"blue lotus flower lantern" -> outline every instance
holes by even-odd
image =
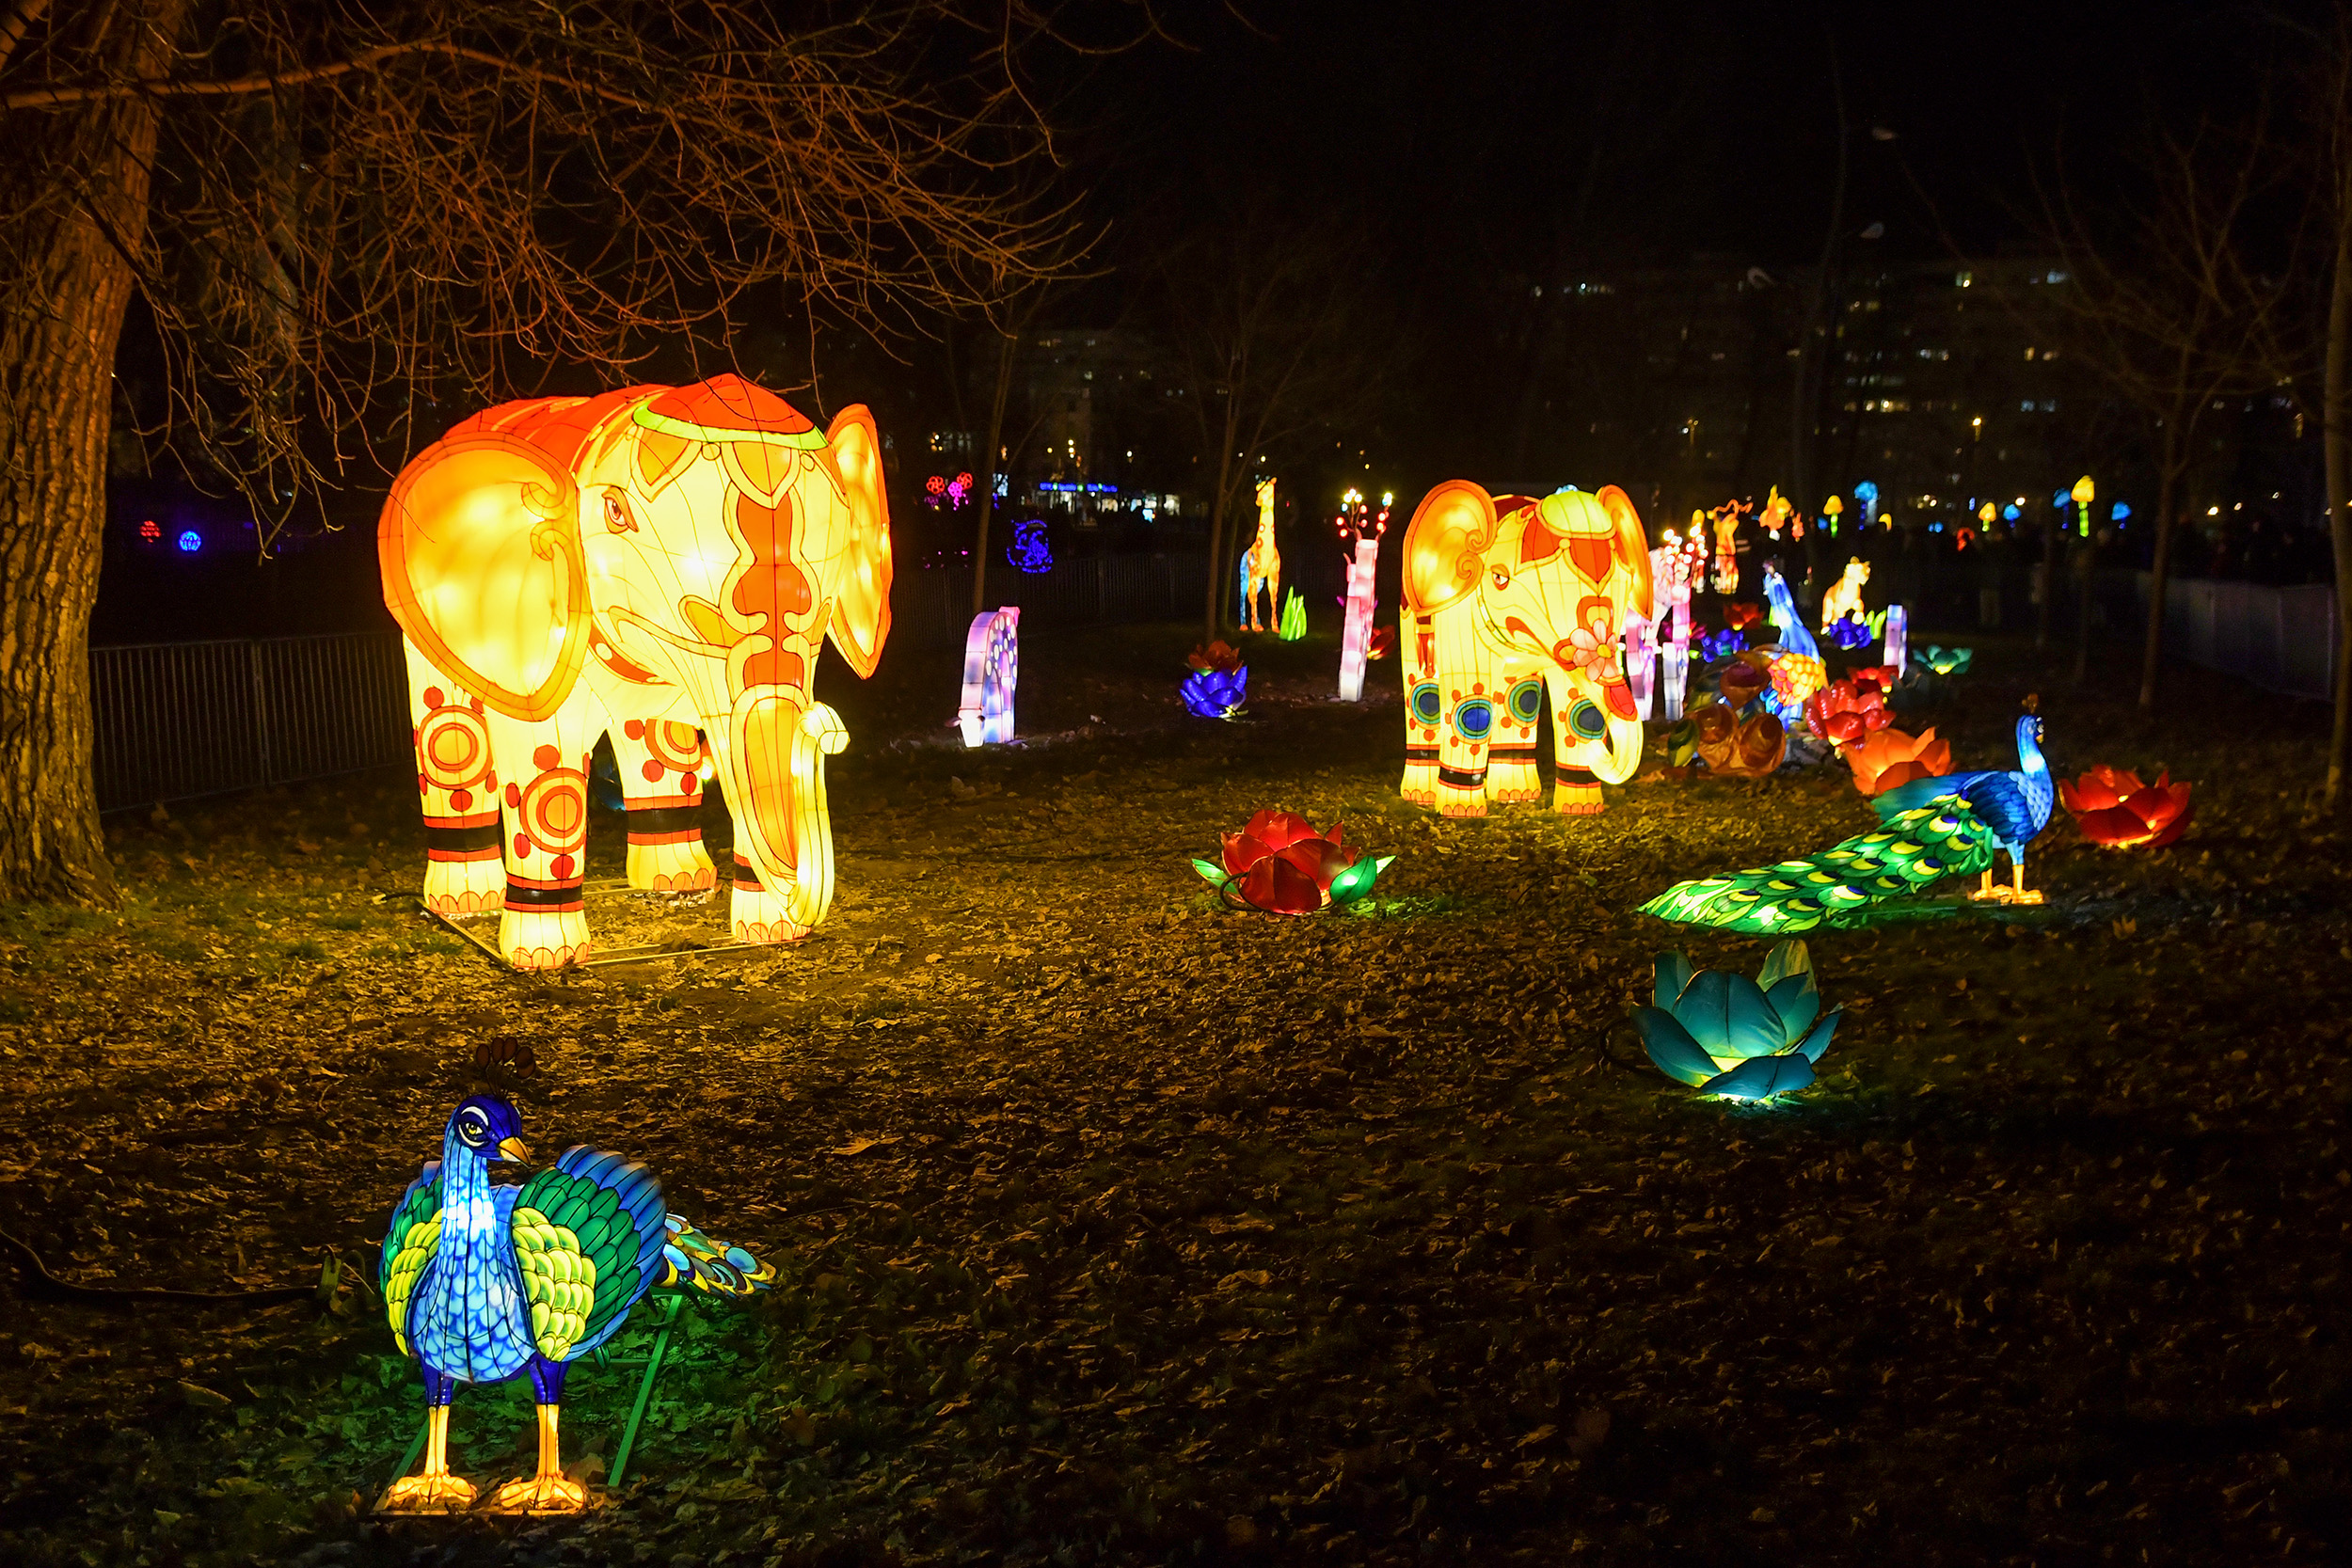
[[[1743,1101],[1763,1101],[1813,1084],[1816,1066],[1832,1039],[1842,1007],[1822,1015],[1805,942],[1791,940],[1773,947],[1756,979],[1724,972],[1694,971],[1688,957],[1678,952],[1662,953],[1656,960],[1654,1004],[1635,1008],[1630,1018],[1660,1070],[1705,1094]]]

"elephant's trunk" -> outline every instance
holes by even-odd
[[[822,759],[844,749],[848,735],[835,711],[823,704],[803,704],[797,694],[768,686],[745,691],[737,697],[728,726],[726,769],[737,819],[747,840],[739,851],[756,873],[760,885],[784,898],[787,921],[804,930],[820,923],[829,909],[833,889],[833,857]]]
[[[1620,717],[1612,705],[1605,702],[1601,709],[1606,717],[1608,758],[1604,761],[1596,761],[1591,769],[1599,783],[1614,785],[1623,784],[1632,777],[1640,763],[1645,740],[1645,733],[1640,719]]]

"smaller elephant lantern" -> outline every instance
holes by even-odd
[[[1541,499],[1493,497],[1472,482],[1449,480],[1424,497],[1405,536],[1403,627],[1407,661],[1404,798],[1451,816],[1484,816],[1488,803],[1537,800],[1536,731],[1548,689],[1555,729],[1555,811],[1573,816],[1601,811],[1601,785],[1629,779],[1641,757],[1645,733],[1622,667],[1621,639],[1628,617],[1654,615],[1649,548],[1641,521],[1626,493],[1613,485],[1590,494],[1570,488]]]

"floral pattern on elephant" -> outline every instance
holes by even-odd
[[[1654,610],[1647,538],[1629,499],[1614,485],[1595,493],[1565,489],[1543,499],[1493,496],[1470,482],[1450,481],[1433,489],[1419,506],[1405,536],[1403,629],[1407,657],[1404,798],[1451,816],[1484,816],[1488,804],[1539,800],[1536,747],[1544,697],[1552,708],[1556,768],[1554,810],[1582,816],[1601,810],[1600,785],[1630,778],[1641,753],[1644,734],[1623,669],[1621,635],[1629,617],[1648,618]]]
[[[581,962],[592,950],[583,905],[587,758],[599,736],[610,736],[624,789],[631,885],[671,891],[710,889],[718,880],[697,823],[706,776],[722,782],[737,847],[730,921],[739,941],[794,941],[825,917],[833,893],[832,845],[821,763],[846,744],[846,730],[810,689],[819,646],[829,639],[859,676],[870,675],[888,636],[892,561],[879,438],[866,409],[850,406],[821,431],[781,398],[728,374],[686,387],[636,387],[588,398],[541,398],[497,406],[462,422],[401,472],[377,531],[387,602],[405,634],[429,849],[425,898],[443,913],[501,909],[500,951],[520,968]]]

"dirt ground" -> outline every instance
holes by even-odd
[[[2344,827],[2312,816],[2324,713],[2182,671],[2153,722],[2132,715],[2121,669],[2078,690],[1996,639],[1929,714],[1967,767],[2014,767],[2010,719],[2037,689],[2061,776],[2101,761],[2193,779],[2198,823],[2169,852],[2101,852],[2057,821],[2028,861],[2046,908],[2001,912],[1942,897],[1902,921],[1813,938],[1823,997],[1849,1009],[1816,1088],[1769,1110],[1702,1101],[1649,1069],[1624,1021],[1662,948],[1753,973],[1764,942],[1669,927],[1632,911],[1673,879],[1824,848],[1872,820],[1842,772],[1614,789],[1598,819],[1519,808],[1452,824],[1401,803],[1395,665],[1361,709],[1328,703],[1333,644],[1253,642],[1250,722],[1191,721],[1172,697],[1189,634],[1175,627],[1027,636],[1017,746],[966,753],[952,743],[957,658],[893,651],[874,685],[823,676],[854,737],[831,772],[841,891],[834,918],[801,946],[527,978],[502,972],[415,910],[421,837],[406,783],[373,775],[197,803],[109,824],[130,896],[120,915],[37,909],[0,912],[0,1226],[75,1286],[218,1291],[303,1286],[299,1300],[141,1301],[56,1291],[12,1247],[0,1287],[0,1560],[30,1564],[1431,1562],[2235,1563],[2352,1554],[2345,1117],[2352,933]],[[583,1520],[373,1522],[363,1516],[420,1425],[420,1394],[368,1291],[387,1214],[498,1041],[532,1046],[536,1074],[501,1073],[541,1157],[588,1140],[646,1161],[678,1211],[779,1264],[780,1288],[746,1308],[690,1306],[624,1483]],[[1398,859],[1359,913],[1295,922],[1222,911],[1185,863],[1264,805],[1296,809]],[[485,1484],[529,1467],[528,1390],[460,1393],[455,1464]],[[600,941],[723,940],[718,907],[616,891],[591,897]],[[565,1453],[595,1474],[617,1445],[634,1374],[589,1367],[568,1393]],[[619,873],[619,821],[596,815],[592,869]]]

